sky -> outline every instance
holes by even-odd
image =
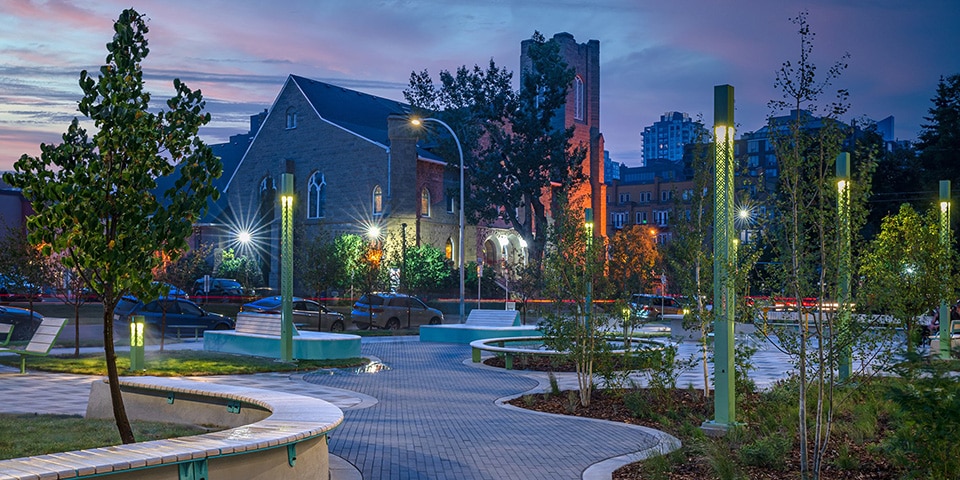
[[[518,73],[521,42],[538,30],[548,38],[559,32],[570,32],[580,44],[594,39],[600,42],[600,128],[612,160],[632,166],[641,164],[641,131],[667,112],[681,111],[712,125],[713,86],[727,83],[735,87],[735,116],[739,132],[758,130],[772,112],[769,103],[782,97],[774,86],[777,71],[785,61],[796,62],[800,55],[800,38],[791,19],[804,10],[814,34],[812,61],[821,75],[839,60],[849,64],[828,90],[849,89],[850,110],[844,120],[880,119],[894,115],[897,139],[914,140],[922,128],[940,77],[960,73],[960,0],[358,0],[99,0],[91,2],[64,0],[0,0],[0,170],[9,170],[21,154],[38,155],[40,143],[57,143],[77,111],[80,70],[96,71],[104,61],[113,22],[124,8],[133,7],[148,17],[150,53],[142,65],[154,101],[170,96],[174,77],[203,92],[212,120],[200,133],[207,143],[218,143],[249,129],[249,116],[270,107],[289,73],[400,101],[412,71],[428,70],[436,80],[439,71],[494,62]],[[832,92],[817,102],[824,106],[834,99]]]

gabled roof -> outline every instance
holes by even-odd
[[[399,102],[295,75],[289,77],[297,86],[321,118],[359,136],[384,146],[389,145],[387,126],[387,117],[391,115],[409,115],[410,105]]]

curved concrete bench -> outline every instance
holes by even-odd
[[[481,362],[482,352],[485,351],[504,355],[505,368],[509,370],[512,369],[514,357],[518,355],[565,355],[565,352],[550,350],[534,350],[504,346],[508,343],[533,342],[542,342],[543,336],[527,336],[525,337],[508,337],[474,340],[470,344],[472,351],[472,360],[475,364]],[[634,339],[634,342],[658,345],[658,350],[664,349],[660,343],[648,340]],[[626,353],[625,349],[614,349],[611,353]]]
[[[0,479],[58,479],[108,476],[112,479],[173,479],[203,480],[214,478],[275,479],[326,479],[329,475],[329,458],[327,435],[343,421],[343,412],[334,405],[319,399],[294,394],[172,378],[148,377],[128,377],[120,379],[126,411],[130,419],[149,420],[220,426],[228,429],[199,435],[0,461]],[[93,382],[87,412],[87,418],[113,418],[107,382]]]

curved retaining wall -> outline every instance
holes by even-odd
[[[58,479],[108,476],[112,479],[172,479],[202,480],[219,478],[268,479],[329,479],[329,459],[327,435],[343,421],[343,413],[339,408],[323,400],[294,394],[171,378],[149,377],[120,378],[126,411],[130,419],[163,421],[217,426],[228,429],[200,435],[0,461],[0,479]],[[92,383],[87,418],[113,418],[108,384],[104,381]]]

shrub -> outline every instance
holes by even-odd
[[[791,450],[790,440],[785,436],[781,434],[775,434],[758,439],[741,447],[740,452],[741,461],[746,465],[777,470],[784,470],[786,466],[784,455]]]

